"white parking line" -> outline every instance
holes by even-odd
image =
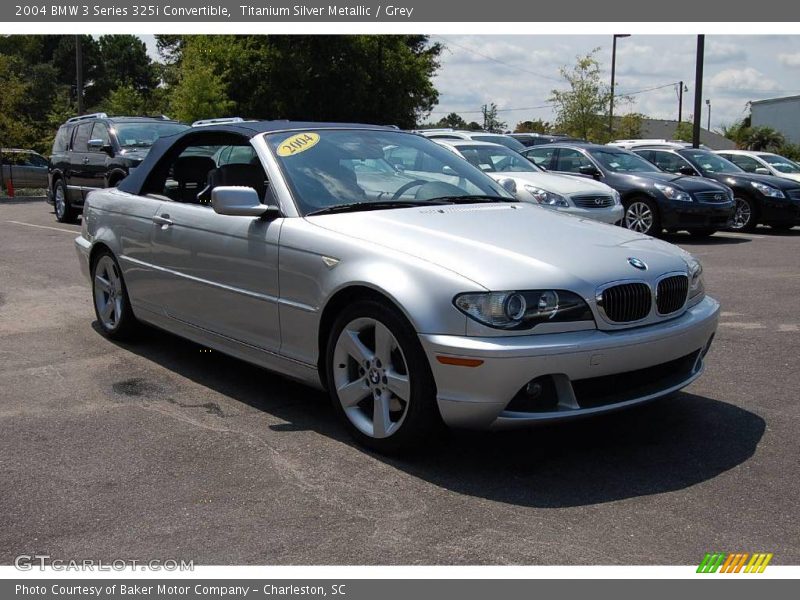
[[[11,223],[31,227],[51,230],[69,233],[72,234],[77,234],[80,232],[76,230],[55,227],[39,225],[28,223],[9,220],[8,223]]]
[[[767,327],[761,323],[753,322],[720,322],[719,325],[721,327],[728,327],[738,329],[752,330],[759,329],[764,329]]]
[[[781,324],[778,328],[779,333],[780,332],[796,332],[800,331],[800,327],[798,325],[794,324]]]

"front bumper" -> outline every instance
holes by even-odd
[[[559,212],[609,224],[615,224],[621,221],[624,216],[624,210],[623,205],[619,204],[610,207],[593,209],[586,209],[575,207],[559,207],[554,209]]]
[[[90,270],[90,263],[91,242],[82,236],[77,236],[74,241],[81,271],[84,276],[89,280],[91,279]]]
[[[733,201],[717,204],[711,204],[695,202],[671,202],[663,203],[661,208],[662,226],[666,229],[714,229],[718,230],[727,228],[731,225],[735,209],[735,205]]]
[[[485,338],[442,335],[420,335],[421,342],[430,362],[437,388],[438,407],[444,420],[449,426],[467,428],[501,428],[568,419],[616,410],[673,393],[692,382],[703,371],[703,359],[717,327],[719,303],[707,297],[678,317],[654,325],[611,331],[593,329],[567,333]],[[552,376],[558,399],[558,405],[545,411],[525,412],[507,410],[508,404],[530,380],[547,375]],[[619,389],[619,395],[601,401],[584,395],[588,387],[590,393],[596,381],[597,387]],[[484,362],[478,367],[444,364],[437,357],[478,358]],[[626,390],[626,375],[641,380],[649,371],[659,375],[646,385]],[[667,373],[673,364],[689,365],[683,370]]]

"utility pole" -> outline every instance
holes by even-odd
[[[679,81],[679,96],[678,119],[679,125],[682,121],[682,107],[683,103],[684,83],[683,81]]]
[[[711,129],[711,103],[710,99],[706,99],[706,104],[708,107],[708,126],[707,128],[710,133]]]
[[[617,39],[622,38],[629,37],[631,34],[613,34],[612,51],[611,78],[610,100],[609,109],[609,135],[613,140],[613,114],[615,90],[615,73],[616,55]]]
[[[79,115],[83,115],[83,68],[81,35],[75,35],[76,61],[76,80],[77,110]]]
[[[696,69],[694,96],[694,111],[693,134],[693,139],[692,143],[694,148],[699,148],[700,142],[701,117],[702,105],[703,68],[704,64],[704,35],[700,34],[697,38]]]

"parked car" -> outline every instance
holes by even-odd
[[[744,171],[750,173],[776,176],[800,182],[800,165],[789,159],[774,153],[739,150],[728,150],[724,151],[717,151],[716,153],[734,164]]]
[[[747,173],[731,162],[716,154],[703,149],[683,148],[639,148],[636,152],[660,168],[669,172],[700,176],[722,183],[733,190],[736,207],[731,229],[742,231],[751,231],[760,223],[767,224],[777,230],[787,230],[800,223],[800,184],[792,180],[766,175]]]
[[[140,164],[155,141],[160,137],[172,135],[189,127],[164,116],[154,117],[110,117],[104,113],[95,113],[69,119],[59,128],[53,145],[50,166],[48,189],[48,202],[54,205],[57,220],[61,222],[74,222],[79,214],[87,193],[93,189],[115,186]]]
[[[426,130],[419,130],[416,132],[431,139],[469,140],[494,143],[505,146],[515,151],[520,152],[526,148],[524,144],[509,135],[480,131],[467,131],[448,129],[430,129]]]
[[[263,122],[205,126],[157,141],[143,163],[116,188],[93,191],[87,197],[81,234],[75,241],[81,268],[91,283],[98,326],[110,338],[123,338],[143,321],[327,391],[340,418],[357,440],[382,452],[423,449],[440,438],[440,426],[500,428],[594,415],[635,405],[676,392],[700,376],[718,320],[719,303],[704,294],[701,264],[682,249],[636,233],[570,217],[520,202],[489,177],[447,149],[421,136],[379,126],[286,122]],[[255,164],[215,166],[212,158],[193,155],[193,147],[251,147],[259,159]],[[388,163],[387,148],[401,155],[420,155],[413,175]],[[206,181],[200,193],[185,183]]]
[[[681,140],[653,139],[630,139],[626,140],[616,140],[606,144],[628,150],[633,150],[640,147],[654,147],[658,146],[669,147],[692,147],[692,144]],[[711,149],[706,146],[701,144],[700,147],[704,149]]]
[[[11,148],[1,148],[0,153],[0,164],[2,164],[2,170],[0,177],[6,186],[11,182],[15,188],[35,188],[46,189],[48,182],[48,160],[34,150]]]
[[[548,170],[597,179],[620,192],[625,214],[623,221],[626,228],[651,235],[658,235],[665,229],[669,231],[685,230],[697,237],[708,236],[730,225],[733,217],[734,203],[731,190],[725,186],[702,178],[665,173],[636,154],[613,146],[585,144],[579,145],[556,144],[528,149],[522,153],[536,164]]]
[[[450,149],[500,183],[519,200],[536,204],[562,212],[611,224],[621,223],[624,211],[617,191],[602,183],[592,180],[545,172],[526,158],[504,146],[490,143],[456,140],[434,140]]]
[[[522,133],[510,133],[509,136],[521,142],[524,146],[529,147],[540,145],[555,143],[586,143],[586,140],[565,135],[559,134]]]

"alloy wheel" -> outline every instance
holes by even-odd
[[[735,208],[733,222],[731,228],[735,230],[741,230],[748,226],[752,218],[752,209],[749,203],[743,199],[737,197],[735,200]]]
[[[104,328],[109,331],[113,331],[118,325],[123,312],[124,293],[122,285],[122,280],[114,260],[108,255],[104,255],[99,259],[94,272],[94,299],[98,315]]]
[[[646,202],[636,201],[629,205],[625,213],[625,224],[628,229],[638,232],[643,233],[649,232],[653,225],[654,219],[654,214]]]
[[[63,219],[66,209],[66,203],[63,186],[61,185],[57,185],[55,191],[55,200],[54,202],[56,215],[58,219]]]
[[[387,438],[399,430],[408,412],[411,393],[410,379],[406,359],[396,338],[386,326],[376,319],[364,317],[355,319],[347,324],[341,332],[335,344],[333,359],[334,383],[337,397],[349,421],[362,433],[373,438]]]

